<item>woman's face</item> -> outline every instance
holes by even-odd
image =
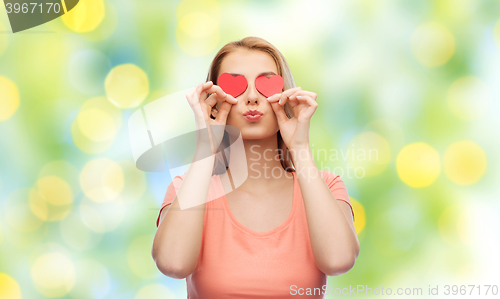
[[[238,103],[232,106],[225,124],[236,127],[241,131],[242,139],[260,139],[272,136],[278,132],[279,128],[275,114],[271,106],[266,97],[258,92],[255,86],[255,79],[259,76],[264,75],[268,77],[278,73],[276,64],[271,56],[261,51],[240,49],[227,55],[223,60],[218,75],[223,73],[240,74],[246,78],[248,85],[246,91],[237,97]],[[263,113],[262,117],[258,120],[247,119],[243,114],[250,110],[257,110]]]

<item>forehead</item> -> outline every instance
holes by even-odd
[[[278,75],[277,67],[273,58],[268,54],[261,51],[243,49],[239,49],[236,51],[228,54],[223,60],[219,71],[219,75],[225,72],[232,73],[236,73],[241,74],[248,78],[255,77],[259,74],[263,72],[271,71]]]

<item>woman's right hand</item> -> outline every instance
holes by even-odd
[[[224,92],[220,86],[214,85],[212,81],[201,83],[186,94],[186,97],[195,115],[197,134],[197,139],[198,145],[210,145],[213,155],[215,153],[221,143],[228,114],[232,107],[232,105],[237,103],[237,100],[232,96]],[[218,100],[222,101],[215,119],[211,119],[212,107],[216,105]],[[208,93],[212,94],[207,98]],[[206,128],[210,130],[202,130]]]

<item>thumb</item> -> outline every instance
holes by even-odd
[[[271,106],[274,111],[276,116],[279,123],[286,121],[288,118],[284,110],[284,106],[279,104],[276,100],[280,97],[277,97],[275,101],[274,102],[270,102]]]

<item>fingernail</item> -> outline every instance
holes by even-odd
[[[279,101],[279,104],[281,104],[282,100],[281,98]]]
[[[273,97],[271,96],[266,98],[268,99],[266,100],[269,100]]]

